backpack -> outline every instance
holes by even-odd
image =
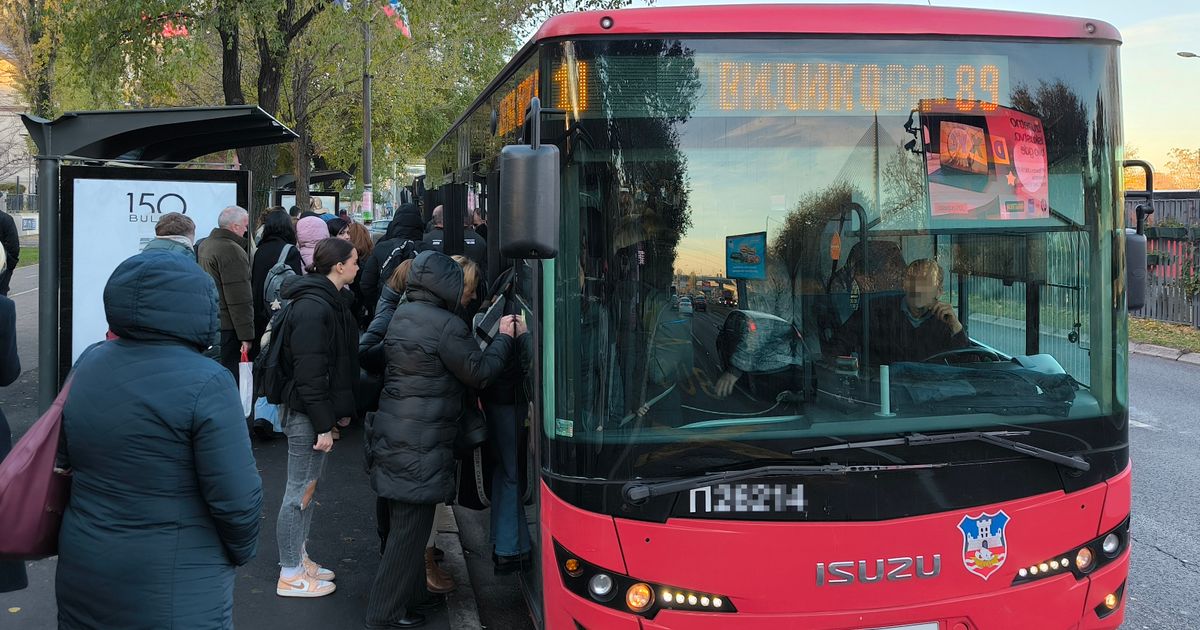
[[[283,347],[287,342],[286,323],[296,302],[304,298],[302,296],[282,304],[281,308],[271,316],[261,341],[261,351],[254,361],[253,370],[254,396],[266,398],[269,404],[283,404],[287,401],[291,379],[290,369],[286,368],[283,361]]]
[[[516,267],[512,267],[502,273],[493,286],[493,300],[487,309],[476,314],[472,321],[475,338],[481,350],[487,348],[499,333],[499,324],[502,317],[506,315],[519,314],[520,310],[519,306],[515,306],[512,298],[515,282]]]
[[[281,293],[285,280],[297,275],[292,267],[285,262],[290,250],[294,247],[290,244],[285,244],[281,251],[277,262],[266,273],[263,288],[263,302],[269,313],[274,314],[283,307],[283,301],[281,297]]]
[[[407,240],[399,246],[393,249],[381,266],[380,277],[380,284],[385,283],[392,275],[397,267],[405,260],[416,257],[416,244],[411,240]]]

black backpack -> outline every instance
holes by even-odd
[[[287,321],[296,303],[305,297],[300,297],[286,301],[279,310],[274,313],[269,322],[262,338],[261,349],[253,364],[254,396],[266,398],[269,404],[286,404],[292,382],[290,366],[285,366],[282,350],[288,339]]]
[[[381,266],[380,277],[379,281],[381,285],[387,282],[391,277],[397,267],[405,260],[410,259],[415,257],[417,253],[417,248],[415,243],[411,240],[406,240],[399,246],[394,248],[389,254]]]

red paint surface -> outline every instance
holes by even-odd
[[[889,5],[740,5],[728,6],[665,7],[596,12],[569,13],[554,17],[543,24],[533,40],[584,35],[601,35],[774,34],[865,35],[876,36],[899,35],[924,35],[958,37],[1076,38],[1120,41],[1120,35],[1115,27],[1097,20],[1000,11]],[[610,29],[601,28],[601,18],[611,17],[614,23]],[[1087,24],[1093,25],[1094,32],[1088,33]]]
[[[738,608],[738,613],[710,614],[662,610],[653,620],[641,620],[642,630],[691,629],[707,630],[796,628],[821,629],[875,628],[938,620],[944,630],[960,624],[971,630],[1023,628],[1117,628],[1123,619],[1123,608],[1102,620],[1092,610],[1127,579],[1129,554],[1080,580],[1068,573],[1012,587],[1018,569],[1061,555],[1123,521],[1129,514],[1129,469],[1106,483],[1068,495],[1060,491],[1009,502],[897,520],[866,523],[779,523],[672,519],[662,524],[611,518],[572,508],[542,486],[544,592],[547,628],[573,630],[575,620],[587,628],[637,628],[635,616],[599,606],[564,589],[550,540],[556,540],[586,561],[659,585],[725,595]],[[816,586],[816,563],[941,555],[941,574],[934,578]],[[986,580],[968,571],[962,561],[963,537],[957,526],[963,516],[1003,509],[1010,518],[1004,537],[1008,554],[1003,565]]]

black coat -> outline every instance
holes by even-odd
[[[918,321],[911,321],[904,306],[904,293],[892,294],[868,295],[861,298],[862,304],[835,333],[833,343],[836,354],[843,355],[858,353],[860,357],[863,347],[863,324],[864,308],[869,314],[869,365],[888,365],[900,362],[919,362],[941,352],[967,347],[970,343],[964,329],[953,335],[948,325],[942,321],[928,317]]]
[[[396,308],[403,299],[402,295],[385,285],[373,318],[366,331],[359,338],[359,363],[363,369],[372,374],[382,374],[385,366],[384,347],[384,340]]]
[[[0,295],[0,387],[8,386],[17,380],[21,370],[16,344],[15,313],[15,304],[9,299]],[[0,561],[0,593],[23,589],[28,585],[24,563],[20,561]],[[0,462],[6,457],[12,446],[11,431],[2,408],[0,408]]]
[[[384,235],[375,246],[370,256],[364,261],[360,261],[361,275],[358,283],[363,302],[367,308],[369,316],[373,316],[375,306],[381,295],[388,278],[382,277],[381,273],[383,264],[395,249],[408,240],[419,246],[423,238],[423,223],[416,205],[406,204],[399,209],[390,223]]]
[[[350,311],[348,292],[338,291],[326,276],[311,274],[286,284],[281,296],[294,301],[282,332],[286,336],[280,361],[289,371],[286,395],[289,407],[308,416],[317,434],[329,432],[338,418],[351,417],[355,414],[354,390],[358,375],[356,323]]]
[[[0,295],[8,295],[11,277],[17,265],[20,251],[19,234],[14,219],[4,211],[0,210],[0,245],[5,251],[7,259],[6,268],[0,272]]]
[[[455,483],[453,444],[461,417],[467,388],[482,389],[502,373],[514,340],[502,334],[484,351],[480,350],[464,321],[452,312],[463,292],[463,270],[447,256],[434,252],[423,252],[415,259],[408,277],[407,301],[396,309],[385,339],[386,370],[379,411],[367,420],[367,466],[373,490],[381,497],[416,504],[431,504],[453,500]]]
[[[255,325],[255,344],[262,337],[269,319],[270,313],[263,299],[264,286],[267,274],[272,267],[278,262],[282,249],[289,243],[278,237],[269,237],[260,243],[255,252],[252,264],[251,282],[254,303]],[[299,250],[295,244],[291,244],[292,246],[285,261],[298,276],[303,274],[303,265]]]

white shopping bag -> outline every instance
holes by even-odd
[[[244,416],[249,416],[253,408],[253,363],[249,361],[247,354],[244,351],[241,356],[241,360],[239,364],[239,391],[241,398],[241,402]]]

